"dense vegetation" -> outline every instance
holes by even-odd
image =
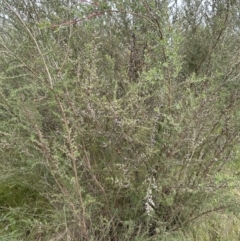
[[[240,43],[239,0],[184,0],[180,2],[171,0],[110,1],[60,0],[0,0],[0,7],[0,222],[0,240],[75,241],[87,240],[114,241],[146,240],[207,241],[239,240],[240,234],[239,195],[240,97]]]

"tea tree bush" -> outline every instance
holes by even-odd
[[[74,1],[11,1],[3,0],[1,5],[0,70],[0,132],[1,172],[0,187],[1,229],[3,240],[181,240],[218,240],[235,239],[238,233],[238,193],[239,97],[238,82],[239,48],[236,10],[239,6],[238,1],[183,1],[180,6],[174,1],[106,1],[102,2]],[[230,236],[223,235],[222,230],[226,230]]]

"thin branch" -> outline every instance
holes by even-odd
[[[53,89],[53,83],[51,75],[48,67],[43,54],[36,39],[21,17],[12,7],[6,0],[4,0],[4,1],[8,7],[17,17],[23,25],[26,30],[27,31],[34,42],[34,43],[43,62],[45,69],[47,73],[49,82],[50,84],[50,88]]]

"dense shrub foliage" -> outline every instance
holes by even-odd
[[[191,1],[185,0],[180,2],[163,0],[155,1],[88,1],[58,0],[54,1],[12,0],[2,0],[0,7],[0,163],[1,170],[0,189],[0,230],[1,240],[103,240],[239,240],[239,230],[239,131],[240,126],[239,53],[240,49],[239,36],[239,1],[221,0]]]

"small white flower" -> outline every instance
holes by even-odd
[[[155,208],[155,204],[152,198],[152,190],[149,188],[147,191],[147,193],[145,199],[145,209],[148,215],[149,215],[154,211],[153,208],[154,206]]]

